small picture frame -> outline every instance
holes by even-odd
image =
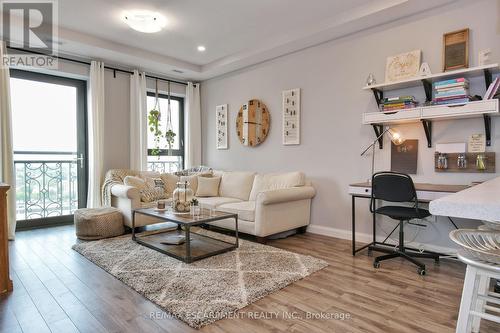
[[[448,71],[460,69],[469,67],[469,28],[451,32],[443,34],[443,71]]]
[[[216,149],[228,149],[228,112],[227,114],[228,107],[227,103],[226,104],[216,106]]]

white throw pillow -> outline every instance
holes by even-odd
[[[255,173],[251,172],[224,172],[222,175],[219,191],[220,196],[224,197],[235,198],[240,199],[246,201],[248,200],[253,183],[255,175]]]
[[[214,197],[218,196],[219,188],[220,183],[221,179],[220,177],[198,177],[198,185],[196,195],[198,197]]]
[[[300,172],[288,172],[286,173],[282,173],[262,174],[256,175],[250,195],[249,201],[255,201],[257,197],[258,193],[267,190],[271,190],[282,189],[300,186],[305,186],[305,177],[304,173]]]
[[[140,193],[142,202],[151,202],[162,199],[166,198],[163,181],[159,178],[146,178],[131,176],[126,176],[124,179],[124,185],[132,186],[138,189]]]
[[[168,173],[164,173],[160,175],[160,177],[163,181],[165,185],[165,189],[164,187],[166,197],[168,198],[172,197],[173,192],[177,186],[177,182],[179,182],[179,177],[173,174]]]

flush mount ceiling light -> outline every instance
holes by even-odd
[[[161,31],[165,27],[167,22],[165,17],[162,15],[160,13],[146,10],[132,10],[130,11],[125,11],[122,16],[122,19],[133,29],[140,32],[147,33],[153,33]]]
[[[197,47],[197,49],[199,52],[203,52],[206,51],[206,47],[202,45],[201,45]]]

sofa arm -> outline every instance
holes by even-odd
[[[121,184],[116,184],[111,187],[111,194],[116,197],[134,200],[135,199],[140,199],[140,193],[138,189],[132,186],[123,185]]]
[[[316,193],[315,189],[311,186],[304,186],[300,187],[296,187],[283,189],[272,190],[268,190],[260,192],[257,196],[257,200],[256,200],[258,204],[266,205],[287,202],[302,200],[307,199],[312,199]]]

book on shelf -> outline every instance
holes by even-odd
[[[436,85],[434,86],[435,90],[440,90],[450,88],[458,88],[463,87],[468,88],[469,86],[469,84],[465,82],[460,82],[458,83],[453,83],[444,85],[436,86]]]
[[[446,101],[460,99],[468,98],[468,95],[463,94],[461,95],[450,96],[444,97],[439,97],[434,99],[434,101],[438,102],[442,101]]]
[[[453,99],[438,101],[433,101],[432,105],[438,105],[455,104],[459,104],[468,103],[470,100],[469,96],[465,98]]]
[[[496,94],[500,88],[500,77],[497,77],[490,85],[487,90],[484,96],[484,99],[493,99],[493,98]]]
[[[435,98],[443,97],[456,96],[467,95],[469,94],[469,90],[467,89],[455,89],[457,90],[453,90],[442,92],[440,91],[435,94]]]
[[[467,82],[468,84],[468,80],[462,77],[463,78],[450,79],[448,80],[438,81],[434,83],[435,86],[439,86],[446,85],[450,84],[463,83]]]
[[[400,101],[413,101],[415,100],[414,96],[409,96],[410,95],[406,96],[402,96],[392,97],[387,97],[383,99],[383,102],[386,103]]]

